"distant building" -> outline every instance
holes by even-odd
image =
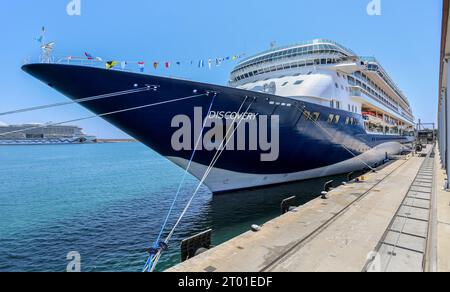
[[[0,145],[28,145],[51,144],[68,144],[91,143],[95,143],[98,139],[93,136],[89,136],[83,133],[82,128],[75,126],[63,126],[61,125],[57,126],[37,124],[25,124],[21,125],[0,125]]]

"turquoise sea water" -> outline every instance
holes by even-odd
[[[67,263],[66,256],[71,251],[80,252],[82,271],[141,271],[147,256],[145,250],[150,247],[157,234],[174,196],[183,171],[138,142],[117,144],[34,146],[0,146],[0,271],[65,271]],[[213,244],[218,244],[248,230],[252,224],[261,224],[279,215],[281,200],[292,195],[298,195],[305,202],[318,195],[325,179],[255,191],[213,196],[207,188],[203,187],[174,237],[169,250],[162,259],[158,270],[163,270],[179,262],[179,242],[183,239],[213,227]],[[174,214],[179,214],[198,182],[194,177],[188,177]],[[169,225],[174,224],[174,215]]]

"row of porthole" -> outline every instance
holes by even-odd
[[[382,138],[372,138],[372,141],[384,141],[395,140],[398,138],[394,137],[384,137]]]
[[[345,120],[345,124],[348,125],[358,125],[358,119],[351,117],[346,117]],[[330,114],[328,120],[329,123],[339,123],[341,117],[338,115]]]
[[[320,113],[318,112],[310,113],[312,112],[304,111],[304,115],[306,120],[310,120],[316,122],[317,122],[320,116]],[[339,115],[330,114],[328,117],[328,120],[327,120],[329,124],[339,124],[340,120],[341,120],[341,116]],[[358,125],[358,121],[356,118],[350,117],[346,117],[345,120],[345,124],[348,125]]]
[[[366,152],[370,150],[370,148],[366,148],[362,149],[358,149],[357,151],[361,153],[362,153]]]
[[[310,120],[311,121],[316,122],[319,120],[320,116],[320,112],[314,112],[312,113],[308,111],[304,111],[303,114],[306,120]],[[328,118],[328,123],[331,124],[339,124],[341,117],[342,116],[338,115],[330,114]],[[356,118],[350,117],[346,117],[345,122],[346,125],[358,125],[358,121]],[[269,104],[271,105],[284,106],[291,107],[292,105],[293,104],[270,101]]]
[[[289,103],[284,103],[272,101],[270,101],[269,104],[272,105],[283,106],[290,107],[293,105]]]

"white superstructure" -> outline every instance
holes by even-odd
[[[318,39],[286,47],[274,48],[244,60],[231,72],[230,85],[237,88],[268,93],[302,100],[363,115],[366,122],[366,128],[368,132],[391,134],[398,134],[411,131],[414,125],[414,119],[410,105],[406,97],[375,58],[369,57],[359,57],[352,51],[333,41],[322,39]]]

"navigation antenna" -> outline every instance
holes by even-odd
[[[47,43],[45,41],[45,37],[46,31],[45,27],[42,27],[41,34],[41,35],[38,40],[40,42],[41,54],[40,58],[41,63],[51,63],[51,56],[54,48],[55,42],[51,42]]]

